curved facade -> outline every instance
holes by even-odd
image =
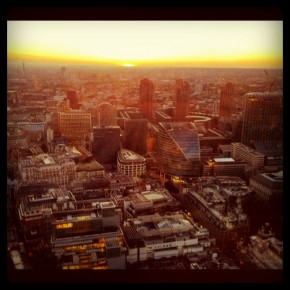
[[[146,159],[143,157],[132,151],[124,149],[123,149],[118,152],[117,165],[118,172],[130,176],[139,176],[145,174],[146,174]]]
[[[195,124],[188,122],[159,122],[158,145],[158,155],[160,170],[163,174],[185,178],[192,177],[200,175],[200,148],[198,134]]]

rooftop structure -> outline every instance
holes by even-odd
[[[140,193],[133,193],[125,199],[124,204],[124,210],[126,210],[128,215],[134,216],[138,216],[144,214],[150,214],[156,212],[163,212],[171,208],[176,208],[179,204],[169,193],[166,189],[159,189],[155,190],[144,191]]]
[[[190,252],[201,252],[211,244],[209,240],[209,232],[205,229],[202,231],[197,225],[192,223],[187,217],[186,215],[181,213],[182,214],[167,214],[162,216],[159,214],[139,216],[136,218],[130,219],[124,222],[123,230],[126,237],[129,249],[127,259],[130,264],[138,261],[142,261],[153,258],[154,259],[159,259],[163,257],[175,257],[184,255]]]

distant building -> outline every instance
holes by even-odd
[[[147,148],[148,126],[148,121],[145,119],[128,119],[130,120],[125,120],[124,133],[124,148],[132,151],[138,153],[136,154],[145,155],[147,152]]]
[[[253,148],[255,141],[268,140],[282,141],[283,131],[283,94],[279,92],[266,92],[264,93],[249,93],[245,95],[245,111],[243,124],[242,135],[241,143],[242,143]]]
[[[219,116],[222,117],[230,117],[232,112],[233,99],[234,87],[232,83],[227,83],[227,84],[221,87],[220,95],[220,99]]]
[[[105,102],[100,104],[99,104],[97,108],[97,124],[100,126],[116,126],[117,124],[117,111],[115,107],[111,104],[107,102]]]
[[[107,165],[116,166],[117,162],[117,155],[120,148],[120,135],[121,131],[119,126],[100,126],[102,127],[94,126],[93,129],[93,135],[94,139],[93,144],[93,155],[97,161],[103,165]]]
[[[142,118],[150,120],[152,120],[153,112],[153,103],[154,87],[153,82],[147,79],[142,79],[140,82],[140,98],[139,102],[140,106],[140,111]]]
[[[174,120],[177,121],[184,121],[188,111],[189,97],[189,84],[185,80],[179,79],[177,81],[176,79],[175,90],[175,107]]]
[[[145,175],[146,173],[146,159],[143,157],[129,150],[124,149],[120,149],[122,150],[118,152],[117,165],[117,169],[119,173],[125,174],[129,176],[136,176]]]
[[[64,136],[71,140],[73,142],[77,142],[80,144],[84,143],[83,142],[84,136],[90,132],[91,132],[91,114],[80,111],[71,111],[67,112],[60,112],[59,115],[59,125],[60,133]]]
[[[250,178],[250,180],[249,184],[253,187],[257,194],[257,198],[263,200],[267,201],[270,200],[274,198],[281,197],[283,193],[283,171],[276,173],[262,173],[255,175]]]
[[[79,109],[78,99],[77,96],[76,91],[70,90],[71,91],[67,91],[67,99],[69,100],[70,106],[71,109],[75,110]]]
[[[159,122],[158,145],[158,157],[160,172],[173,178],[175,177],[182,178],[188,178],[200,175],[200,148],[197,130],[194,124],[189,122]]]
[[[232,143],[231,146],[231,156],[234,160],[239,161],[244,161],[250,164],[254,170],[263,168],[263,167],[265,163],[265,155],[249,147],[244,145],[241,143]]]

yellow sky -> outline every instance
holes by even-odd
[[[7,21],[7,38],[8,62],[15,61],[30,61],[64,63],[89,63],[119,65],[185,66],[208,67],[265,67],[282,68],[283,52],[283,21],[278,21]]]

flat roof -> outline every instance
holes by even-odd
[[[234,162],[236,161],[232,158],[228,157],[221,157],[223,158],[218,157],[217,158],[213,158],[214,161],[218,163],[221,162],[221,163],[226,162]]]

